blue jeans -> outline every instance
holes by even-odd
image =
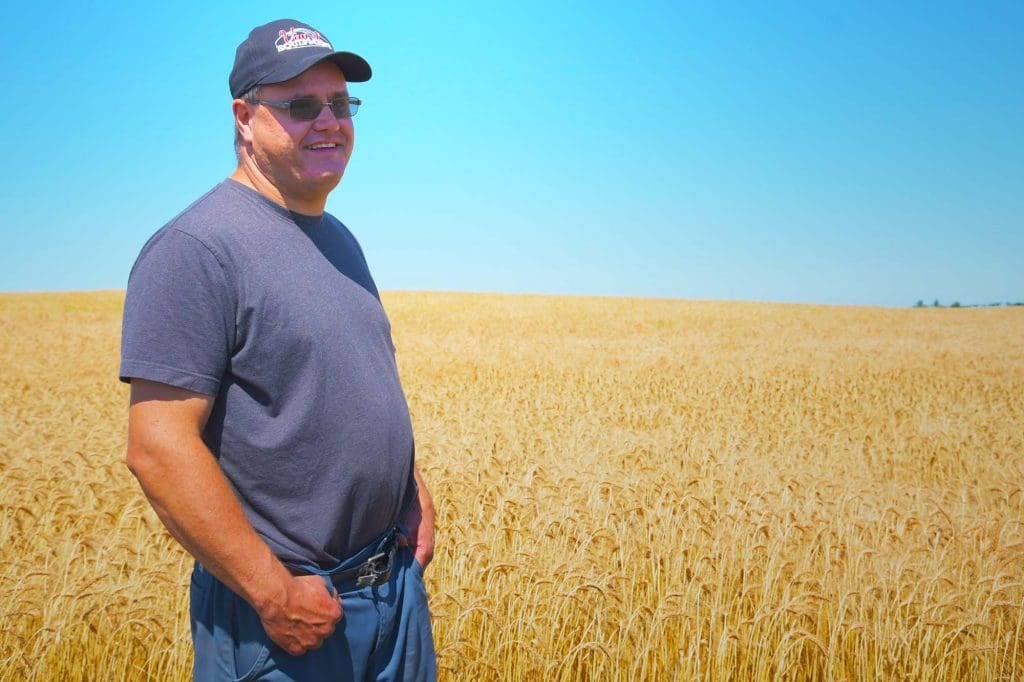
[[[436,679],[435,654],[422,568],[408,547],[396,550],[391,577],[381,585],[358,588],[353,581],[336,586],[342,599],[343,615],[333,634],[324,641],[321,647],[300,656],[291,656],[268,638],[254,609],[196,562],[192,577],[190,596],[191,626],[194,651],[193,681],[214,682],[260,680],[271,682],[402,680],[432,682]],[[359,565],[378,551],[379,539],[329,571],[310,570],[323,576]]]

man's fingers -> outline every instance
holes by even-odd
[[[344,616],[344,610],[342,598],[340,594],[337,589],[332,586],[332,598],[337,604],[339,608],[339,614],[338,618],[334,622],[336,623],[341,620]],[[335,626],[332,623],[331,630],[331,634],[333,634]]]
[[[343,614],[341,597],[333,584],[326,588],[330,599],[337,607],[337,611],[332,614],[332,624],[342,618]],[[311,585],[315,585],[318,591],[321,587],[327,585],[323,578],[318,575],[312,575],[310,576],[299,576],[295,580],[306,581]]]
[[[290,584],[288,599],[284,607],[263,621],[264,628],[270,638],[292,656],[300,656],[309,651],[320,648],[324,640],[335,632],[336,623],[343,617],[343,607],[340,595],[333,585],[325,582],[321,576],[297,576]]]

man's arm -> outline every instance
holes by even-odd
[[[409,532],[405,543],[413,548],[416,559],[424,569],[432,560],[434,554],[435,540],[435,509],[432,497],[418,470],[414,468],[414,476],[418,489],[418,495],[416,503],[404,516],[403,521]]]
[[[214,457],[200,437],[213,406],[213,398],[156,382],[132,379],[127,463],[162,522],[173,536],[212,574],[255,608],[270,638],[294,656],[318,647],[333,631],[336,622],[342,617],[340,600],[329,595],[320,576],[293,577],[253,529]]]

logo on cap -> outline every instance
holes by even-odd
[[[323,47],[333,50],[331,44],[317,31],[300,27],[291,27],[288,31],[280,30],[278,37],[275,41],[275,45],[278,52],[293,49],[308,47]]]

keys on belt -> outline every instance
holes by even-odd
[[[388,550],[377,554],[371,557],[363,564],[356,568],[358,572],[356,579],[357,587],[363,587],[382,584],[388,580],[391,574],[396,546],[392,544]]]
[[[391,575],[397,543],[392,541],[385,550],[370,557],[360,565],[325,576],[337,587],[355,580],[357,587],[375,586],[387,582]],[[287,567],[293,575],[312,575],[316,574],[299,567],[288,565]]]

